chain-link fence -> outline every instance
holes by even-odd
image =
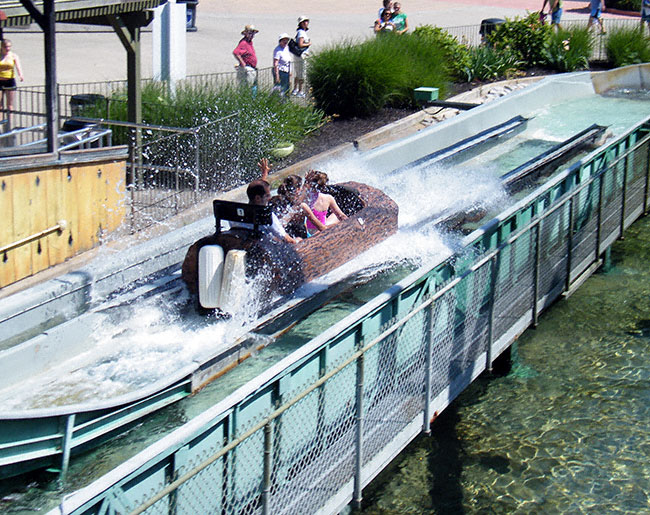
[[[131,473],[121,477],[91,500],[83,499],[83,509],[72,513],[96,513],[105,509],[137,513],[335,513],[351,500],[360,501],[363,487],[421,431],[428,431],[430,420],[438,414],[529,326],[534,325],[540,312],[564,292],[571,291],[596,265],[611,243],[639,216],[648,210],[650,169],[650,119],[565,172],[499,217],[499,222],[466,237],[465,252],[397,284],[390,295],[375,300],[286,359],[282,369],[274,369],[198,418],[185,431],[185,437],[172,434],[145,466],[139,460]]]

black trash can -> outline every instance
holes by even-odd
[[[91,122],[88,122],[72,118],[67,120],[63,124],[61,128],[61,132],[71,132],[83,129],[95,125]]]
[[[106,106],[106,97],[99,94],[78,94],[72,96],[70,100],[70,107],[72,116],[82,116],[85,108],[96,106]]]
[[[505,19],[497,18],[488,18],[490,19],[485,19],[481,21],[480,29],[479,32],[482,38],[482,41],[485,42],[487,36],[493,32],[497,27],[499,25],[505,23]]]
[[[178,3],[185,3],[187,16],[186,21],[186,32],[193,32],[198,30],[196,26],[196,12],[198,0],[177,0]]]

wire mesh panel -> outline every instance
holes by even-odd
[[[534,288],[536,239],[537,225],[529,228],[501,252],[498,260],[493,303],[493,341],[504,335],[514,323],[526,314],[532,312]]]

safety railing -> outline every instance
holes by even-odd
[[[158,444],[88,488],[64,501],[62,507],[66,513],[98,513],[112,509],[138,513],[336,513],[352,500],[359,504],[363,489],[417,434],[429,430],[429,422],[484,370],[561,294],[570,292],[597,267],[603,254],[631,223],[648,210],[650,170],[650,118],[604,148],[596,151],[463,240],[465,251],[441,263],[417,271]]]

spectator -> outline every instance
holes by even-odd
[[[307,32],[309,29],[309,18],[305,16],[300,16],[298,19],[298,25],[295,40],[299,49],[304,49],[301,56],[294,55],[293,61],[294,63],[294,90],[292,91],[292,95],[304,98],[305,96],[304,86],[305,82],[305,71],[306,65],[305,61],[308,57],[309,49],[311,42]]]
[[[545,7],[548,1],[549,7],[549,12],[551,15],[551,23],[555,30],[561,30],[562,28],[560,24],[561,18],[563,11],[562,4],[562,0],[544,0],[541,11],[543,15]]]
[[[15,77],[17,72],[20,82],[24,80],[22,73],[19,58],[11,49],[13,45],[9,39],[3,39],[0,48],[0,109],[6,109],[6,114],[9,125],[11,122],[11,113],[13,109],[14,92],[16,88],[16,82]]]
[[[391,21],[392,13],[389,9],[384,9],[381,14],[379,19],[375,21],[374,30],[375,33],[389,32],[393,32],[395,29],[395,24]]]
[[[273,64],[274,82],[276,86],[279,86],[279,91],[281,96],[286,96],[290,87],[290,70],[292,58],[292,55],[288,48],[288,44],[290,37],[286,32],[279,35],[278,44],[274,50],[273,55]]]
[[[251,88],[254,94],[257,89],[257,59],[253,43],[253,38],[258,31],[254,25],[246,25],[241,33],[244,37],[239,42],[239,43],[232,53],[238,62],[236,66],[238,74],[238,79],[240,86],[246,86]]]
[[[383,0],[383,7],[379,9],[378,14],[378,19],[382,19],[382,14],[386,11],[392,13],[393,1],[391,0]]]
[[[644,24],[647,24],[650,30],[650,0],[643,0],[641,10],[641,28],[642,34],[644,31]]]
[[[601,18],[602,10],[602,4],[603,0],[590,0],[590,16],[588,24],[588,28],[590,28],[594,25],[598,24],[600,26],[601,34],[605,34],[606,32],[603,22]]]
[[[401,5],[398,1],[393,4],[393,10],[392,14],[391,21],[394,25],[395,29],[395,33],[402,34],[408,31],[408,22],[407,15],[401,11]]]

